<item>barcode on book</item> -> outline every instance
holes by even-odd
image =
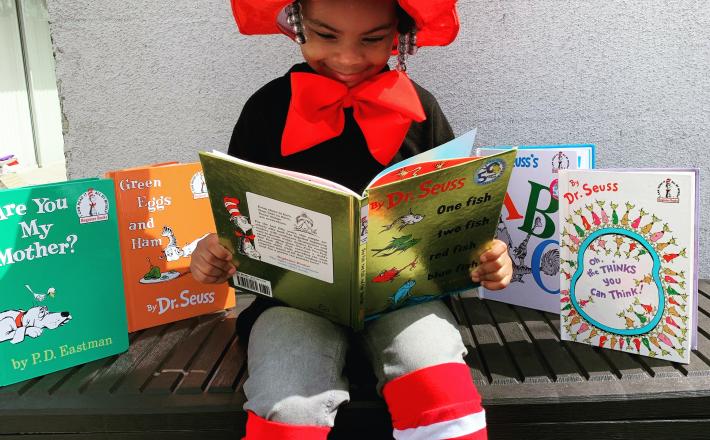
[[[237,272],[233,277],[233,281],[235,286],[271,297],[273,296],[272,289],[270,281],[259,278],[245,273]]]

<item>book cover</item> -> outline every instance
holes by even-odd
[[[591,166],[594,162],[594,147],[590,145],[549,145],[545,146],[520,146],[503,208],[497,227],[496,237],[506,243],[513,265],[513,275],[509,287],[496,291],[490,291],[480,286],[478,293],[479,297],[559,314],[559,243],[557,239],[558,231],[558,170],[563,169],[574,169]],[[478,148],[477,153],[485,156],[501,151],[500,147]]]
[[[422,162],[409,161],[407,166],[393,169],[373,181],[362,196],[334,183],[315,177],[258,165],[217,153],[200,153],[218,234],[222,244],[235,254],[239,269],[231,282],[238,288],[277,298],[288,304],[326,317],[331,320],[358,329],[363,327],[366,313],[369,317],[416,301],[414,297],[425,299],[472,286],[469,274],[473,263],[492,238],[516,152],[504,152],[490,158],[442,157],[432,160],[431,152]]]
[[[698,179],[697,170],[573,170],[560,172],[561,286],[561,338],[566,340],[673,361],[688,363],[691,349],[697,342],[697,209]]]
[[[127,349],[128,343],[113,183],[109,180],[86,179],[0,191],[0,323],[0,385],[14,383],[119,353]]]
[[[118,209],[118,223],[123,266],[129,331],[134,331],[234,306],[234,296],[227,285],[204,284],[197,282],[189,271],[191,255],[200,240],[215,230],[203,174],[199,163],[180,164],[169,163],[114,171],[107,174],[114,180]]]

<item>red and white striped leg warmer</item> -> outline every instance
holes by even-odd
[[[249,410],[246,428],[246,436],[241,440],[325,440],[331,428],[326,426],[314,426],[292,425],[278,422],[270,421],[260,417]]]
[[[487,439],[485,412],[481,405],[481,399],[473,382],[468,365],[460,363],[446,363],[417,370],[388,382],[383,389],[383,394],[391,413],[394,429],[393,437],[398,440],[432,440],[436,439],[481,440]]]

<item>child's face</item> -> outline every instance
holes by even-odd
[[[389,59],[393,41],[396,35],[397,19],[394,0],[302,0],[303,22],[306,43],[300,46],[305,60],[317,73],[344,83],[347,87],[352,87],[380,72]]]

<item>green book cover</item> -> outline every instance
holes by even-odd
[[[125,351],[128,346],[126,316],[117,229],[113,184],[111,180],[84,179],[67,182],[0,191],[0,277],[2,288],[0,292],[0,385],[14,383]]]
[[[234,254],[238,271],[230,282],[236,288],[276,298],[292,306],[324,316],[337,323],[361,329],[366,319],[394,309],[474,287],[469,274],[480,255],[493,238],[515,156],[514,151],[484,158],[450,156],[454,150],[445,148],[446,144],[407,161],[402,167],[393,166],[375,179],[361,196],[339,185],[313,176],[258,165],[219,153],[200,153],[217,230],[221,243]]]

